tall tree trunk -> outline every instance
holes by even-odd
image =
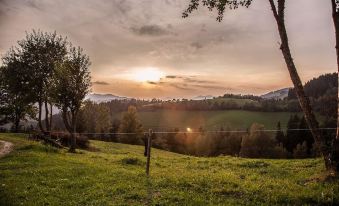
[[[51,131],[52,129],[52,125],[53,111],[53,107],[51,102],[50,105],[50,117],[49,122],[50,126],[49,124],[50,128],[49,130]]]
[[[71,136],[70,143],[70,147],[69,152],[75,153],[73,152],[77,151],[75,150],[76,146],[76,127],[75,129],[76,123],[76,118],[73,112],[71,116],[69,115],[66,109],[63,109],[62,112],[62,116],[64,124],[67,130],[70,134]]]
[[[73,131],[71,133],[71,145],[69,151],[73,153],[76,152],[76,112],[72,112],[72,127]]]
[[[15,116],[14,127],[14,131],[15,133],[19,132],[20,117],[20,115],[16,110]]]
[[[69,133],[72,133],[72,128],[68,117],[67,112],[68,111],[64,110],[62,112],[62,116],[65,127]]]
[[[45,108],[45,125],[47,132],[50,132],[49,116],[48,102],[46,101],[44,102]]]
[[[38,123],[40,129],[42,133],[46,134],[46,132],[42,124],[42,102],[40,99],[38,103],[39,108]]]
[[[335,46],[337,58],[338,86],[339,88],[339,3],[336,3],[336,0],[331,0],[332,11],[332,15],[335,31],[336,46]],[[337,124],[336,137],[333,141],[331,159],[332,157],[332,165],[333,169],[337,172],[339,171],[339,90],[338,88],[338,92],[337,97],[338,95],[337,101],[338,105],[337,112]]]
[[[281,47],[280,47],[291,78],[293,84],[295,89],[298,100],[304,114],[307,124],[311,131],[312,135],[315,140],[315,142],[321,146],[321,150],[325,163],[326,169],[331,169],[331,158],[330,154],[331,152],[331,148],[327,146],[326,142],[324,140],[321,136],[320,131],[318,127],[318,123],[313,112],[309,99],[305,94],[302,83],[299,76],[295,65],[293,60],[289,46],[287,33],[284,19],[285,5],[285,0],[278,0],[278,4],[276,8],[274,0],[269,0],[277,25],[281,41]]]

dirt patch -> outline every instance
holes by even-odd
[[[13,150],[13,144],[10,142],[0,140],[1,145],[0,146],[0,157],[4,156],[9,153]]]

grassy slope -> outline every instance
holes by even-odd
[[[151,178],[149,183],[144,173],[145,160],[142,147],[121,144],[93,141],[92,144],[101,152],[92,152],[82,151],[78,154],[71,154],[64,151],[58,151],[35,142],[24,140],[24,135],[0,134],[0,139],[11,141],[15,144],[15,150],[10,155],[0,159],[0,205],[63,205],[137,205],[146,204],[152,196],[151,204],[166,205],[216,205],[239,204],[256,205],[263,204],[267,205],[280,204],[329,204],[334,203],[339,204],[339,180],[324,182],[318,179],[323,171],[323,165],[321,159],[293,160],[262,160],[228,157],[206,158],[191,157],[153,149],[151,164]],[[126,164],[130,160],[138,160],[132,164]]]
[[[254,112],[238,110],[220,111],[180,111],[162,110],[152,112],[139,112],[139,116],[145,128],[154,127],[171,127],[184,128],[188,127],[197,128],[204,125],[208,129],[219,129],[220,126],[229,127],[235,129],[245,129],[249,127],[253,122],[264,124],[267,129],[275,129],[278,121],[282,122],[282,127],[284,128],[289,118],[292,113],[282,112]],[[121,114],[117,114],[117,118],[121,118]]]

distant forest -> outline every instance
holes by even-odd
[[[112,112],[120,112],[127,111],[127,108],[132,105],[136,107],[138,111],[152,111],[164,109],[173,110],[186,110],[190,111],[201,110],[207,111],[212,110],[241,110],[252,111],[275,112],[300,112],[301,110],[293,89],[290,89],[287,98],[283,99],[264,99],[259,96],[234,94],[226,94],[212,99],[200,100],[176,99],[164,101],[159,99],[145,100],[130,99],[120,100],[113,100],[109,102],[99,103],[106,106]],[[305,85],[305,92],[310,97],[314,111],[326,116],[331,116],[335,114],[337,109],[336,97],[338,85],[337,76],[336,73],[322,75],[309,81]]]
[[[294,90],[290,88],[287,99],[264,99],[259,96],[234,94],[226,94],[212,99],[200,100],[176,99],[164,101],[159,99],[145,100],[130,99],[118,100],[113,100],[109,102],[99,103],[107,108],[112,112],[120,112],[127,111],[128,106],[135,106],[138,111],[154,111],[163,109],[174,110],[189,110],[187,111],[202,110],[206,111],[213,110],[241,110],[252,111],[275,112],[300,112],[301,110],[297,99]],[[338,85],[337,74],[334,73],[322,75],[309,81],[305,85],[305,92],[310,97],[314,111],[326,116],[331,116],[336,114],[337,108],[336,97]]]

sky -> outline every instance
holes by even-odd
[[[65,37],[75,45],[82,47],[91,58],[92,92],[98,93],[140,98],[190,98],[200,95],[221,95],[225,93],[255,94],[260,95],[270,91],[292,86],[279,46],[279,38],[275,22],[267,0],[255,0],[249,9],[227,10],[222,22],[216,21],[217,14],[202,7],[187,18],[182,19],[182,13],[188,5],[189,0],[0,0],[0,54],[4,55],[9,48],[25,37],[25,33],[37,29],[48,32],[56,32]],[[331,15],[330,1],[316,0],[286,0],[286,22],[292,54],[303,83],[321,74],[336,72],[336,65],[334,31]]]

